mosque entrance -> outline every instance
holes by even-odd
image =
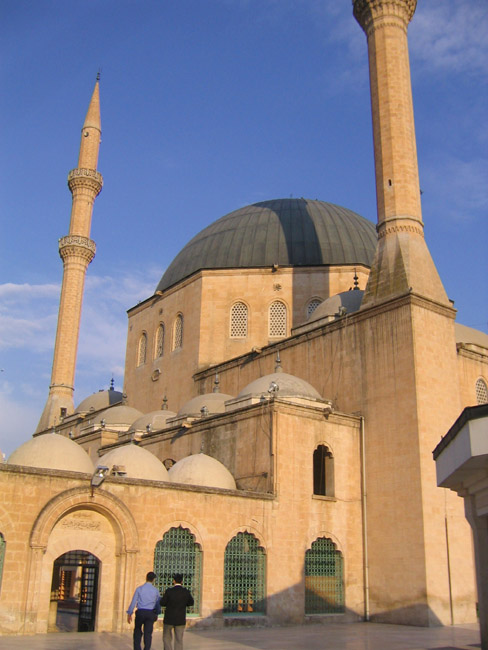
[[[77,632],[94,631],[97,605],[99,569],[101,563],[95,556],[86,551],[80,550],[74,550],[66,553],[56,559],[53,566],[51,593],[49,629],[67,632]]]

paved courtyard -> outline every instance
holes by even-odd
[[[481,647],[478,626],[460,626],[437,628],[425,628],[365,623],[344,625],[339,624],[298,626],[267,628],[238,628],[218,630],[187,630],[185,634],[185,650],[399,650],[473,650]],[[132,650],[132,634],[92,633],[58,633],[32,636],[0,637],[0,650],[26,649],[31,650]],[[162,650],[162,636],[159,630],[153,635],[153,650]]]

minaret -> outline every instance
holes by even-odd
[[[455,311],[449,302],[424,240],[408,54],[407,29],[416,8],[416,0],[353,0],[353,13],[367,35],[369,60],[378,212],[378,244],[361,307],[358,329],[351,338],[351,351],[360,347],[361,391],[361,413],[364,418],[364,480],[367,487],[367,518],[368,578],[366,600],[372,621],[431,626],[475,621],[471,532],[463,518],[462,503],[439,492],[431,452],[460,413],[459,372],[454,325]]]
[[[96,247],[90,236],[92,212],[95,199],[102,189],[103,180],[101,175],[97,170],[97,165],[101,134],[99,87],[99,74],[97,79],[83,126],[82,131],[78,165],[68,174],[68,185],[72,195],[72,207],[69,234],[59,239],[59,253],[63,263],[63,275],[51,380],[48,399],[36,431],[40,432],[53,426],[65,416],[71,414],[74,409],[73,399],[74,381],[84,284],[87,267],[95,255]]]
[[[417,0],[353,0],[353,11],[355,17],[367,35],[368,47],[376,177],[378,246],[361,308],[382,302],[391,297],[411,292],[444,304],[449,302],[425,242],[422,217],[407,38],[407,28],[416,8]]]

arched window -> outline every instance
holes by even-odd
[[[274,301],[269,308],[269,337],[285,337],[287,334],[287,312],[286,305],[280,301]]]
[[[314,298],[308,303],[307,308],[307,313],[306,315],[308,319],[316,309],[321,303],[322,302],[319,298]]]
[[[165,331],[164,324],[160,323],[156,333],[155,357],[155,358],[159,358],[163,356],[164,348],[164,339]]]
[[[146,364],[147,350],[147,334],[143,331],[139,340],[137,365],[140,366]]]
[[[480,377],[476,382],[476,394],[477,404],[483,404],[488,403],[488,390],[486,382]]]
[[[314,450],[313,459],[313,495],[330,496],[334,496],[334,470],[332,453],[330,451],[325,445],[320,445]]]
[[[229,541],[225,550],[224,563],[224,595],[223,610],[224,614],[241,615],[264,615],[266,610],[265,589],[265,552],[255,535],[247,533],[239,533]]]
[[[305,554],[305,614],[335,614],[344,612],[343,557],[341,552],[337,550],[335,545],[330,538],[321,537],[315,540]]]
[[[235,302],[231,309],[230,328],[230,338],[245,338],[248,334],[248,309],[246,304],[242,302]]]
[[[2,533],[0,533],[0,591],[1,589],[2,577],[5,554],[6,544],[4,537]]]
[[[171,528],[163,536],[162,540],[157,542],[154,553],[154,572],[156,576],[155,586],[159,588],[161,595],[168,588],[172,586],[173,574],[178,573],[183,574],[183,585],[189,589],[194,599],[194,605],[187,610],[189,614],[199,614],[200,610],[201,594],[202,552],[200,545],[195,541],[195,537],[189,530],[180,526]]]
[[[178,314],[175,320],[173,328],[173,350],[177,349],[182,348],[183,340],[183,316],[180,314]]]

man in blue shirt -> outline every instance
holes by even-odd
[[[154,585],[156,574],[152,571],[147,573],[146,578],[146,583],[136,588],[131,602],[127,612],[127,620],[130,625],[134,609],[136,606],[135,625],[133,636],[133,646],[134,650],[141,650],[141,642],[142,634],[144,637],[144,646],[145,650],[150,650],[152,641],[153,626],[161,610],[160,605],[160,596],[159,591]],[[143,626],[144,632],[141,631]]]

